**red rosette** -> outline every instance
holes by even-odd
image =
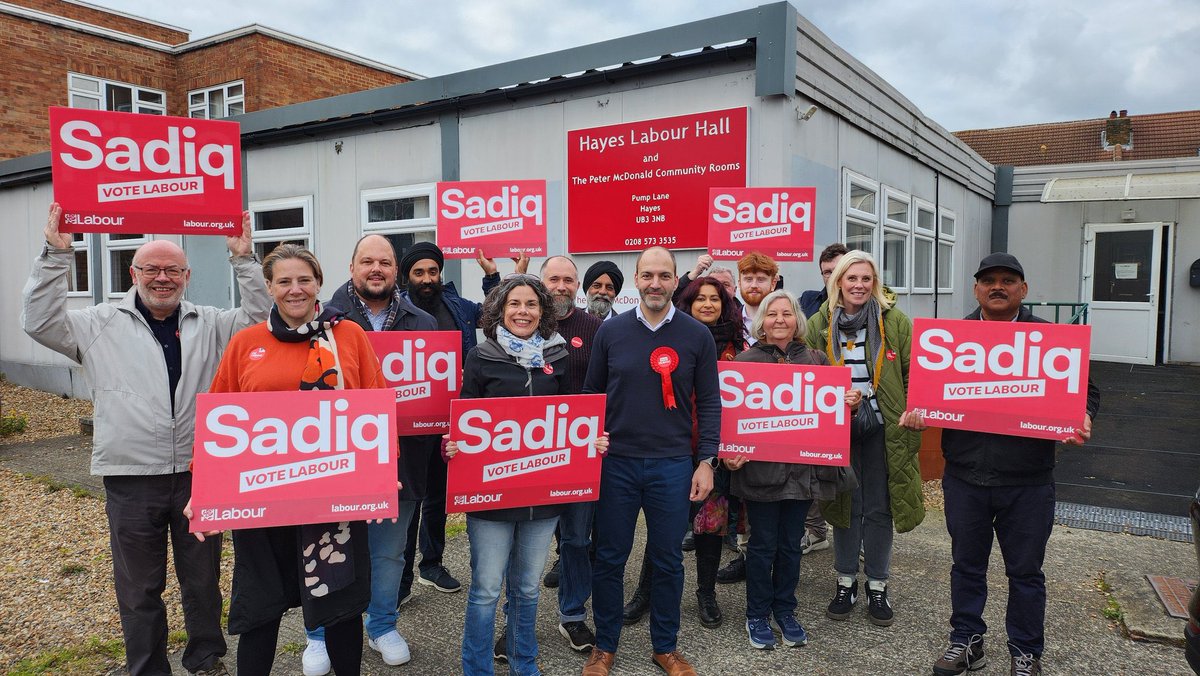
[[[669,410],[677,407],[674,395],[671,374],[677,367],[679,363],[679,357],[675,350],[666,346],[655,349],[650,356],[650,365],[653,371],[659,374],[661,378],[664,407]]]

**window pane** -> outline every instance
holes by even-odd
[[[189,114],[189,117],[194,118],[202,119],[206,119],[206,109],[202,108],[192,109]]]
[[[932,232],[934,227],[934,215],[932,211],[924,209],[918,208],[917,215],[918,216],[917,220],[916,227],[927,232]]]
[[[849,220],[846,225],[846,239],[845,243],[848,249],[860,250],[874,254],[874,226],[855,221]]]
[[[914,288],[933,288],[933,241],[921,238],[914,238],[913,283]]]
[[[301,246],[308,247],[308,243],[307,239],[295,239],[291,240],[255,241],[254,248],[260,259],[263,259],[278,246],[285,243],[297,244]]]
[[[225,117],[224,104],[224,94],[222,90],[218,89],[209,92],[208,111],[208,115],[209,119],[215,119]]]
[[[162,110],[151,108],[142,107],[138,107],[137,112],[143,114],[160,115],[164,114]]]
[[[109,84],[106,88],[107,99],[106,102],[106,110],[121,112],[132,112],[133,108],[132,99],[132,92],[130,88]]]
[[[194,92],[190,94],[189,105],[195,106],[196,105],[203,105],[205,102],[205,92]]]
[[[876,211],[876,192],[870,188],[853,183],[851,183],[850,192],[850,207],[856,210],[867,212],[874,214]]]
[[[907,224],[909,222],[908,207],[908,203],[889,196],[887,200],[887,219]]]
[[[71,97],[70,107],[81,109],[94,110],[100,110],[100,103],[99,99],[72,94]]]
[[[139,102],[154,104],[163,104],[163,94],[161,93],[147,90],[140,90],[139,88],[137,98]]]
[[[232,98],[233,97],[238,97],[243,95],[244,89],[243,84],[236,84],[228,87],[228,96]]]
[[[941,235],[949,237],[955,237],[955,218],[950,215],[943,215],[941,219]]]
[[[287,229],[304,227],[304,210],[301,206],[294,208],[257,212],[255,216],[255,230],[262,231]]]
[[[429,217],[429,196],[417,196],[413,197],[372,201],[368,203],[368,223],[409,220]]]
[[[953,289],[953,245],[946,243],[939,243],[938,252],[938,282],[939,288],[946,289]]]
[[[128,270],[132,264],[136,249],[109,251],[110,261],[110,292],[115,293],[123,293],[132,288],[132,281]]]
[[[895,288],[907,287],[907,276],[905,254],[906,235],[885,230],[883,248],[883,278],[886,285]]]
[[[108,235],[108,241],[129,240],[135,240],[142,239],[146,236],[142,234],[128,234],[114,233]]]
[[[391,242],[396,252],[398,259],[401,259],[414,244],[421,242],[434,242],[436,234],[434,230],[426,230],[412,233],[390,234],[382,235]],[[404,284],[403,279],[399,283]]]
[[[237,102],[235,103],[230,103],[227,108],[228,115],[230,116],[244,114],[244,102]]]
[[[100,93],[100,83],[96,80],[72,75],[69,78],[69,86],[74,89],[96,93]]]
[[[89,290],[88,279],[88,255],[86,250],[77,250],[72,261],[70,273],[68,276],[69,286],[69,291],[74,292],[85,292]]]

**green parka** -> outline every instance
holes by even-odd
[[[906,398],[913,322],[901,311],[894,306],[883,312],[884,357],[876,391],[880,409],[884,419],[885,451],[888,470],[888,484],[891,510],[895,531],[902,533],[912,530],[923,521],[925,513],[918,455],[921,434],[899,426],[898,420],[907,407]],[[827,299],[807,323],[805,339],[810,348],[825,351],[832,364],[833,356],[828,348],[831,313]],[[847,491],[828,503],[822,503],[822,513],[833,526],[844,528],[849,526],[851,507],[851,495]],[[885,293],[894,303],[894,294],[885,289]]]

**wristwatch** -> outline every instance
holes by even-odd
[[[699,461],[704,464],[708,464],[714,470],[718,468],[720,461],[717,456],[713,456]]]

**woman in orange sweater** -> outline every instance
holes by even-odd
[[[325,627],[326,645],[335,674],[359,674],[362,652],[362,615],[370,599],[370,560],[365,522],[332,523],[243,529],[232,532],[235,557],[228,632],[240,636],[237,660],[238,675],[268,674],[273,663],[281,617],[288,608],[302,606],[306,628]],[[226,348],[210,390],[215,393],[329,389],[386,388],[377,358],[363,330],[354,321],[343,321],[339,313],[320,307],[317,299],[323,279],[320,264],[309,250],[294,244],[281,244],[263,260],[264,277],[275,302],[267,321],[237,333]],[[321,559],[310,546],[324,539],[344,555]]]

